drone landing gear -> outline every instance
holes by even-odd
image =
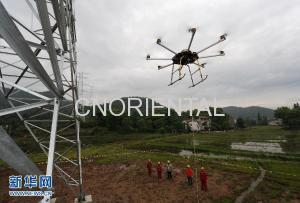
[[[198,60],[197,59],[197,63],[193,63],[198,66],[197,70],[192,73],[191,70],[190,66],[188,65],[187,65],[189,70],[190,76],[191,78],[192,84],[193,85],[189,86],[189,88],[194,87],[199,84],[206,80],[208,76],[208,75],[203,76],[201,69],[202,68],[203,68],[205,64],[200,64]],[[201,80],[195,83],[194,82],[193,75],[198,72],[199,72],[200,74],[200,76]]]
[[[192,85],[190,86],[189,87],[189,88],[194,87],[199,84],[206,80],[208,76],[207,74],[206,76],[199,81],[200,82],[194,83],[192,81]]]
[[[185,73],[183,76],[174,81],[171,80],[171,83],[167,86],[170,86],[179,81],[185,77]]]
[[[176,70],[174,71],[174,65],[173,63],[171,77],[171,81],[169,85],[167,86],[170,86],[184,78],[186,74],[184,72],[183,76],[181,72],[182,71],[183,65],[179,65],[181,66]],[[174,73],[176,73],[178,70],[179,74],[178,79],[177,78],[174,82],[173,79]]]

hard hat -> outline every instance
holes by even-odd
[[[190,165],[187,165],[188,168],[190,168]]]
[[[157,163],[160,164],[160,162]]]
[[[170,163],[169,159],[167,162],[168,163]]]

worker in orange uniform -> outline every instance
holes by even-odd
[[[187,165],[187,167],[185,171],[186,177],[187,175],[188,185],[192,186],[193,182],[193,177],[192,179],[193,175],[193,171],[191,167],[189,166],[191,165]]]
[[[201,167],[200,174],[201,188],[202,191],[207,191],[207,175],[204,168],[205,167]]]
[[[152,174],[152,163],[151,159],[148,159],[147,164],[148,176],[151,176]]]
[[[159,180],[162,178],[162,166],[160,162],[158,162],[156,167],[157,171],[157,175]]]

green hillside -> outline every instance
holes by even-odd
[[[244,119],[256,120],[258,115],[259,113],[261,117],[265,117],[264,116],[270,119],[274,118],[274,111],[271,109],[263,107],[257,106],[243,107],[229,106],[223,108],[224,112],[229,114],[231,116],[236,119],[236,118],[240,117]]]

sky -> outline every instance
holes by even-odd
[[[165,99],[191,98],[206,99],[212,103],[215,97],[219,106],[252,106],[256,105],[273,108],[284,105],[289,105],[300,100],[299,90],[300,82],[299,66],[300,62],[300,4],[299,0],[282,1],[278,0],[203,0],[199,1],[193,0],[125,0],[87,0],[75,0],[77,34],[78,72],[84,72],[84,91],[88,94],[93,93],[95,98],[108,99],[130,96],[138,96],[156,98],[163,103]],[[172,54],[155,43],[157,38],[161,38],[164,44],[177,52],[187,48],[191,34],[187,30],[192,27],[198,28],[191,48],[194,52],[218,40],[220,35],[228,33],[227,40],[200,55],[216,54],[221,50],[225,51],[225,56],[200,61],[208,63],[203,72],[208,75],[207,80],[194,88],[188,88],[192,82],[187,74],[183,80],[169,87],[171,67],[159,71],[156,66],[168,64],[168,61],[146,61],[146,55],[150,54],[154,57],[164,57],[171,58]],[[4,0],[10,9],[21,12],[25,8],[15,1]],[[29,15],[22,18],[30,20]],[[184,69],[184,73],[188,73],[188,69]]]
[[[143,0],[112,0],[90,0],[88,1],[76,1],[79,70],[86,73],[87,91],[91,89],[87,87],[92,84],[94,94],[102,98],[117,98],[123,96],[144,96],[154,98],[185,98],[189,97],[204,98],[211,101],[216,98],[220,106],[234,105],[239,106],[246,106],[259,105],[273,108],[282,105],[289,105],[295,101],[300,100],[299,92],[300,82],[299,66],[300,62],[300,4],[298,0],[281,1],[277,0],[251,0],[246,1],[234,0],[204,0],[200,1],[190,0],[167,0],[163,1],[153,0],[149,1]],[[187,48],[191,34],[187,30],[191,27],[196,27],[197,31],[191,50],[196,51],[216,41],[221,34],[228,33],[228,40],[203,54],[207,55],[221,50],[225,50],[226,56],[200,61],[208,63],[205,72],[208,76],[205,82],[193,88],[188,88],[191,82],[188,75],[181,81],[169,87],[171,67],[158,71],[157,65],[169,64],[167,61],[145,61],[145,55],[150,54],[154,57],[172,57],[172,54],[155,43],[157,38],[161,38],[164,44],[177,52]]]

